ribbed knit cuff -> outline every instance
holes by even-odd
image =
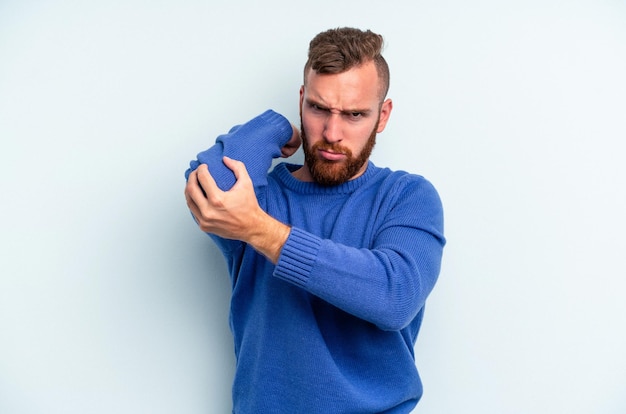
[[[295,227],[293,227],[289,236],[283,248],[274,272],[274,276],[304,288],[309,280],[312,268],[317,258],[322,242],[320,238]]]
[[[284,116],[270,109],[261,114],[258,119],[263,121],[275,127],[275,129],[272,133],[272,135],[278,137],[279,146],[281,147],[288,142],[292,135],[292,131],[291,124]]]

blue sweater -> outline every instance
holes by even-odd
[[[237,364],[233,388],[234,413],[242,414],[279,413],[410,413],[422,395],[422,386],[414,361],[414,344],[422,321],[424,304],[438,277],[444,243],[442,206],[436,190],[421,176],[379,168],[370,162],[365,174],[339,186],[325,187],[295,179],[290,173],[300,166],[281,163],[268,174],[272,160],[280,155],[280,149],[290,138],[292,131],[288,120],[273,111],[267,112],[219,137],[215,145],[192,161],[186,176],[201,163],[206,163],[221,189],[229,189],[235,181],[233,173],[221,162],[224,155],[244,162],[252,178],[259,203],[270,215],[293,227],[276,266],[243,242],[212,236],[226,258],[232,283],[230,324],[234,337]]]

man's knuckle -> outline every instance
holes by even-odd
[[[215,208],[223,208],[225,204],[225,202],[223,194],[208,194],[207,197],[209,204]]]

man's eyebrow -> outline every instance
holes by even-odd
[[[310,105],[315,105],[321,108],[328,109],[325,105],[321,103],[321,102],[309,97],[308,96],[305,100],[306,103]]]
[[[364,108],[360,109],[356,108],[351,108],[353,109],[348,108],[348,109],[339,110],[339,112],[346,115],[350,114],[359,113],[366,115],[371,114],[372,110],[368,108]],[[315,105],[324,110],[332,111],[333,109],[328,107],[324,104],[312,98],[306,98],[305,101],[308,105]]]

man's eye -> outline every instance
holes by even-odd
[[[348,112],[346,115],[347,119],[352,120],[350,121],[355,121],[360,119],[364,116],[363,112]]]

